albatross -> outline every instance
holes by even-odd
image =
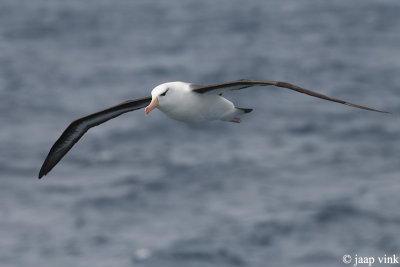
[[[390,113],[388,112],[379,110],[355,104],[345,101],[327,96],[289,83],[276,81],[240,79],[240,80],[218,84],[206,85],[199,85],[183,82],[170,82],[161,84],[155,87],[151,92],[151,96],[127,101],[120,104],[75,120],[68,126],[51,148],[40,170],[38,177],[39,179],[50,172],[54,167],[84,134],[91,128],[103,123],[124,113],[144,108],[146,116],[155,108],[159,109],[169,117],[178,121],[191,122],[199,122],[217,120],[239,123],[241,122],[241,116],[252,111],[252,109],[236,107],[233,103],[222,96],[223,93],[234,90],[239,90],[259,86],[275,86],[292,90],[315,97],[326,100],[365,110],[383,113]]]

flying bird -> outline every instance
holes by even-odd
[[[218,84],[208,85],[199,85],[183,82],[170,82],[161,84],[155,87],[151,92],[151,96],[127,101],[112,107],[89,115],[78,119],[72,122],[61,135],[51,148],[42,166],[38,175],[39,179],[50,172],[53,168],[83,135],[91,128],[103,123],[124,113],[144,108],[147,116],[153,109],[157,108],[171,118],[179,121],[190,122],[199,122],[215,120],[219,120],[240,123],[242,114],[251,112],[252,109],[236,107],[233,103],[222,96],[223,93],[234,90],[239,90],[256,86],[273,86],[290,89],[304,94],[353,107],[366,110],[383,113],[390,113],[388,112],[379,110],[355,104],[345,101],[329,97],[300,87],[289,83],[276,81],[240,79],[236,81]]]

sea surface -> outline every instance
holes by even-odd
[[[296,0],[242,1],[236,0],[206,1],[102,0],[0,0],[0,267],[130,267],[271,266],[275,267],[346,266],[342,260],[343,255],[357,256],[370,257],[400,254],[400,0]],[[37,179],[38,171],[51,146],[72,120],[130,99],[148,96],[152,88],[163,82],[182,81],[208,85],[241,78],[278,80],[289,82],[330,96],[394,113],[389,115],[360,110],[314,98],[281,88],[257,87],[224,95],[240,107],[255,109],[244,117],[241,124],[222,122],[187,124],[171,120],[157,110],[145,117],[143,110],[125,114],[89,131],[42,181]]]

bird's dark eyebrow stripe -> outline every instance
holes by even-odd
[[[160,94],[160,96],[165,96],[169,89],[166,90],[166,91]]]

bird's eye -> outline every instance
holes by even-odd
[[[161,96],[165,96],[169,89],[166,90],[166,91],[159,95]]]

